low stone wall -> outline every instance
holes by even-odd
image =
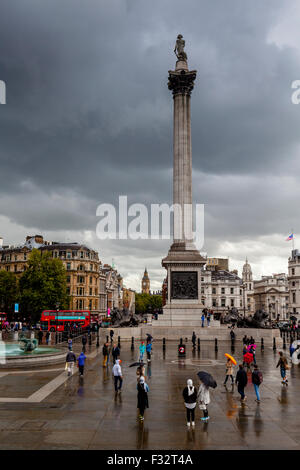
[[[180,338],[192,340],[191,339],[194,330],[196,335],[202,341],[204,340],[211,341],[216,338],[221,341],[224,340],[230,340],[230,330],[227,326],[198,328],[186,327],[157,327],[153,325],[146,325],[146,324],[139,327],[127,328],[115,328],[100,329],[100,338],[101,342],[105,341],[107,335],[109,336],[110,329],[114,330],[114,341],[116,343],[119,335],[122,341],[131,341],[132,336],[137,340],[145,340],[147,333],[151,334],[155,340],[161,340],[164,338],[167,340],[179,340]],[[236,340],[241,342],[244,335],[253,336],[256,342],[260,343],[262,337],[264,340],[264,344],[269,345],[273,344],[273,338],[276,338],[276,345],[278,348],[282,347],[282,341],[279,329],[267,329],[237,328],[235,330]]]

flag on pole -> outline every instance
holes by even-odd
[[[294,233],[290,234],[288,238],[285,240],[288,241],[295,239],[294,238],[294,234],[292,234]]]

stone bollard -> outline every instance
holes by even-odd
[[[273,350],[276,351],[276,340],[277,339],[273,338]]]
[[[166,349],[166,340],[167,339],[163,338],[163,351],[167,350]]]
[[[200,351],[200,338],[198,338],[197,343],[197,349],[199,353]]]
[[[132,337],[131,340],[131,351],[135,350],[134,349],[134,337]]]
[[[261,338],[261,349],[263,352],[264,348],[264,340],[265,339]]]
[[[218,349],[218,340],[219,339],[215,338],[215,350],[217,353]]]

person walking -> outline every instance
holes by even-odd
[[[232,328],[230,331],[230,336],[232,344],[235,340],[235,334]]]
[[[42,344],[43,336],[43,332],[44,331],[40,330],[38,332],[38,343],[39,345]]]
[[[72,350],[72,340],[71,336],[68,340],[68,349],[71,350]]]
[[[239,369],[236,375],[236,383],[238,386],[238,392],[241,396],[241,401],[242,403],[245,402],[246,398],[247,398],[245,394],[244,390],[247,384],[248,380],[246,371],[244,369],[243,364],[239,364]]]
[[[233,386],[234,384],[233,369],[233,365],[232,361],[228,358],[227,360],[226,367],[226,375],[225,380],[223,385],[226,386],[227,381],[229,377],[231,378],[231,382]]]
[[[209,310],[207,313],[207,325],[209,328],[210,325],[211,315]]]
[[[120,355],[120,350],[118,346],[117,347],[115,343],[114,342],[112,350],[113,363],[114,365],[116,361]]]
[[[192,427],[196,426],[195,425],[195,409],[197,401],[197,388],[193,386],[193,382],[190,378],[187,381],[187,386],[184,388],[183,393],[184,403],[186,408],[187,424],[188,428],[190,428],[192,421]]]
[[[148,343],[146,346],[147,361],[150,362],[151,360],[151,359],[152,343]]]
[[[142,422],[144,419],[144,413],[146,408],[149,408],[149,404],[148,397],[149,388],[145,381],[145,378],[142,376],[139,381],[137,385],[137,392],[138,390],[137,399],[137,407],[139,410],[139,418]]]
[[[280,351],[279,354],[279,360],[277,364],[276,368],[280,366],[280,371],[282,379],[282,384],[285,384],[287,387],[288,385],[288,380],[286,375],[286,371],[289,369],[288,362],[282,351]]]
[[[82,377],[84,372],[84,368],[86,357],[83,351],[82,351],[79,356],[78,359],[78,365],[80,376]]]
[[[192,339],[193,349],[197,348],[196,347],[196,338],[197,338],[195,333],[193,330]]]
[[[202,381],[200,381],[200,385],[198,393],[198,397],[199,407],[203,412],[203,416],[201,419],[201,421],[207,422],[210,418],[208,414],[207,406],[210,402],[210,398],[209,387],[205,385]]]
[[[203,312],[201,317],[202,325],[200,326],[204,327],[205,316]]]
[[[46,333],[46,343],[48,346],[49,343],[50,333],[48,330]]]
[[[255,364],[254,367],[254,369],[252,373],[252,381],[254,388],[256,396],[256,401],[259,405],[260,401],[260,397],[259,388],[263,380],[263,378],[262,374],[259,369],[257,364]]]
[[[114,385],[115,391],[116,393],[120,393],[121,391],[123,380],[122,372],[119,359],[116,359],[115,363],[112,369],[112,371],[114,379]]]
[[[102,350],[103,356],[103,367],[106,367],[108,364],[108,358],[109,354],[108,343],[105,343]]]
[[[145,378],[145,366],[142,364],[140,364],[137,368],[136,372],[137,378],[137,382],[139,382],[140,378],[143,377]]]
[[[145,345],[144,342],[141,342],[140,347],[139,345],[140,359],[139,357],[140,362],[143,362],[143,358],[145,351],[146,347],[145,349]]]
[[[88,336],[84,335],[82,337],[82,350],[85,354],[86,351],[87,337]]]
[[[76,362],[76,357],[72,349],[68,351],[66,358],[66,367],[68,372],[68,376],[73,375],[74,365]]]
[[[110,330],[110,340],[112,344],[113,342],[114,331],[112,330]]]

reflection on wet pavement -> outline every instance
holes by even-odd
[[[276,367],[277,356],[271,349],[265,348],[264,352],[257,350],[257,361],[263,373],[264,379],[260,391],[262,404],[256,404],[253,386],[250,373],[246,389],[247,401],[242,405],[235,385],[223,386],[225,371],[224,353],[230,351],[230,344],[219,342],[219,352],[214,352],[214,343],[201,341],[201,352],[193,351],[191,341],[187,345],[187,355],[185,360],[177,358],[177,343],[168,343],[164,354],[161,342],[154,343],[152,361],[145,366],[146,381],[149,385],[149,408],[145,413],[145,422],[138,422],[137,413],[136,367],[127,367],[137,359],[137,349],[131,352],[129,343],[122,344],[121,355],[124,381],[121,394],[115,394],[110,363],[108,368],[103,368],[101,347],[97,356],[87,362],[84,379],[75,374],[40,403],[0,403],[0,449],[240,449],[300,449],[300,421],[298,417],[300,408],[300,368],[294,365],[289,374],[289,387],[281,385],[280,372]],[[187,429],[182,392],[188,378],[193,379],[195,386],[199,384],[197,373],[200,369],[211,373],[218,383],[217,389],[211,391],[211,401],[209,408],[210,421],[206,424],[200,421],[202,413],[197,406],[195,428]],[[0,377],[0,397],[29,396],[62,372],[56,369],[30,374],[11,373]],[[237,343],[234,355],[238,362],[242,358],[241,343]]]

